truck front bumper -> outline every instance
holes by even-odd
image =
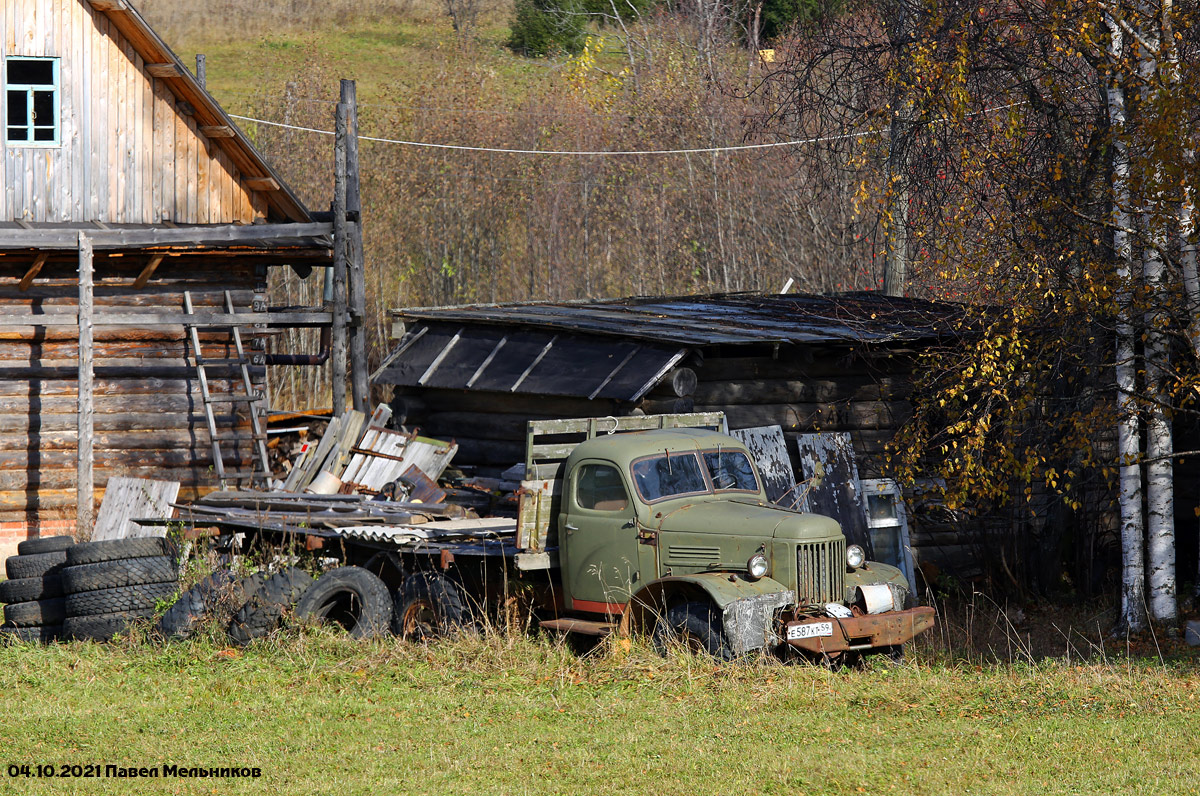
[[[789,646],[817,653],[838,653],[848,651],[863,651],[902,644],[934,626],[935,612],[932,607],[922,606],[916,608],[873,615],[856,615],[848,618],[808,617],[785,622],[782,637]]]

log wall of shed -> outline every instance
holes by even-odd
[[[3,190],[0,194],[0,219],[52,222],[158,223],[164,220],[182,224],[250,223],[267,215],[265,195],[247,189],[229,157],[205,137],[186,106],[173,96],[164,79],[151,76],[143,59],[105,16],[80,0],[6,0],[0,10],[0,55],[60,58],[61,146],[17,146],[2,143]]]
[[[215,487],[210,440],[194,363],[183,326],[137,328],[96,325],[94,353],[95,469],[97,502],[110,476],[119,475],[181,481],[181,500]],[[75,326],[0,326],[0,545],[29,535],[73,529],[76,494],[78,332]],[[168,258],[145,287],[134,287],[146,256],[97,256],[95,286],[95,315],[134,307],[140,312],[183,312],[183,290],[191,291],[196,311],[223,311],[224,291],[229,290],[238,311],[249,311],[257,278],[254,266],[213,259]],[[18,286],[25,269],[0,264],[0,315],[74,313],[77,305],[77,278],[72,261],[51,259],[25,292]],[[245,439],[222,445],[227,469],[249,469],[251,450],[245,404],[226,404],[217,431],[236,432]],[[200,334],[205,358],[235,358],[229,331],[211,331]],[[217,394],[230,392],[236,372],[231,366],[210,367],[210,388]],[[253,370],[258,386],[264,386],[265,368]]]

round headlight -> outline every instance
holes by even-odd
[[[757,553],[750,558],[747,564],[747,570],[748,576],[752,579],[758,579],[763,577],[767,574],[769,566],[768,562],[765,556],[761,553]]]
[[[856,569],[862,566],[866,562],[865,551],[859,545],[849,545],[846,550],[847,564],[851,569]]]

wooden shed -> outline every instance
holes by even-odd
[[[95,500],[113,474],[180,480],[183,498],[217,486],[216,470],[249,471],[257,459],[253,422],[266,406],[267,339],[275,327],[330,325],[331,314],[319,308],[273,312],[267,302],[269,269],[287,266],[301,278],[333,260],[329,217],[317,222],[184,64],[124,0],[7,0],[0,11],[0,95],[5,123],[0,154],[0,468],[0,551],[29,535],[71,532],[88,501],[78,500],[85,449],[93,455]],[[205,410],[213,407],[221,464]]]
[[[394,311],[399,344],[373,376],[376,383],[395,386],[394,415],[434,436],[452,436],[461,444],[457,461],[489,470],[522,461],[527,419],[691,411],[725,411],[731,429],[780,424],[793,447],[796,435],[818,431],[844,431],[850,433],[866,477],[878,472],[882,449],[909,415],[914,354],[952,337],[962,306],[867,293],[828,296],[736,294],[599,301],[402,309]]]

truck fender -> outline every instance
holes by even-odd
[[[795,604],[795,592],[769,577],[751,581],[724,571],[665,577],[647,584],[633,596],[622,618],[621,631],[626,634],[647,632],[670,605],[682,602],[709,602],[721,613],[725,636],[733,652],[740,654],[778,643],[774,631],[774,616],[779,609]]]

